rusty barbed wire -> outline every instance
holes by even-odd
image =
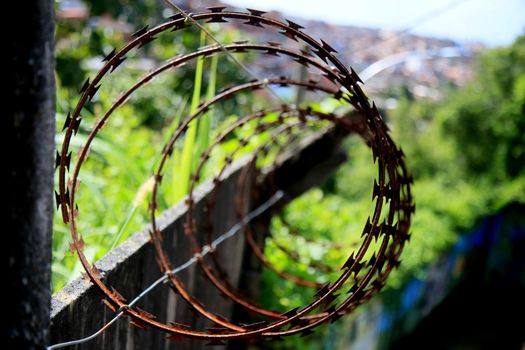
[[[323,40],[317,41],[305,33],[302,26],[289,20],[282,21],[265,16],[264,12],[251,9],[246,12],[230,11],[223,7],[213,7],[207,12],[193,14],[181,13],[172,16],[169,21],[150,29],[146,27],[133,34],[133,38],[121,50],[114,50],[104,58],[104,65],[93,78],[83,84],[78,104],[65,120],[62,147],[56,158],[59,182],[56,194],[57,207],[71,232],[71,248],[78,256],[88,278],[102,294],[104,303],[119,315],[128,316],[133,324],[143,328],[149,327],[165,332],[174,339],[188,337],[206,340],[212,345],[235,339],[277,338],[295,334],[307,335],[318,325],[336,320],[368,300],[383,287],[389,274],[400,262],[400,255],[409,236],[410,219],[415,209],[410,188],[412,180],[405,165],[403,152],[393,142],[375,104],[371,104],[359,85],[362,81],[352,68],[347,68],[337,59],[335,50]],[[77,229],[78,209],[76,202],[79,174],[94,139],[117,109],[123,106],[131,96],[157,76],[197,59],[222,54],[233,57],[232,54],[252,53],[264,56],[279,56],[316,71],[323,79],[296,80],[285,76],[256,79],[225,88],[208,101],[201,103],[195,112],[183,119],[164,146],[154,173],[154,184],[149,207],[151,243],[154,247],[162,276],[158,281],[168,280],[172,289],[200,316],[216,325],[205,330],[195,329],[183,324],[163,323],[147,312],[126,301],[119,292],[105,283],[100,272],[83,254],[84,242]],[[242,194],[259,185],[248,182],[249,171],[260,175],[262,169],[257,163],[273,152],[282,153],[309,134],[308,130],[324,130],[327,126],[360,136],[371,150],[374,162],[377,166],[377,179],[372,181],[374,210],[363,226],[360,246],[350,247],[337,243],[331,247],[337,249],[352,248],[346,260],[339,269],[317,261],[309,262],[310,266],[319,272],[336,276],[326,283],[307,280],[274,267],[256,242],[253,231],[246,221],[250,214],[246,211],[255,204],[248,203]],[[298,87],[335,99],[354,108],[352,113],[324,113],[312,108],[286,104],[266,108],[240,118],[215,137],[201,154],[191,179],[186,202],[185,233],[194,255],[186,264],[197,264],[208,281],[224,296],[247,310],[266,317],[266,321],[248,325],[233,322],[207,308],[187,289],[174,268],[162,243],[162,234],[157,225],[158,197],[166,166],[178,141],[184,138],[189,125],[215,106],[246,92],[256,92],[272,87]],[[216,250],[217,239],[229,236],[218,235],[210,218],[215,209],[213,199],[222,184],[222,177],[239,153],[265,133],[271,134],[266,143],[256,144],[248,167],[244,169],[236,188],[235,208],[247,242],[256,257],[273,272],[299,285],[317,289],[309,304],[283,312],[265,309],[236,290],[221,265],[220,256]],[[202,30],[204,22],[222,24],[231,21],[243,26],[255,26],[273,32],[284,40],[300,43],[305,49],[291,49],[277,42],[260,43],[238,42],[223,44],[214,39],[216,44],[202,47],[195,51],[174,57],[142,76],[116,99],[94,124],[77,156],[75,166],[70,170],[72,154],[69,147],[82,122],[81,112],[97,93],[104,79],[124,63],[129,52],[144,47],[163,33],[173,33],[194,26]],[[206,163],[210,158],[214,148],[244,126],[255,122],[254,131],[238,140],[239,146],[223,159],[223,164],[212,179],[213,192],[205,206],[205,213],[199,222],[196,217],[195,191]],[[260,194],[263,205],[276,193],[282,193],[273,179]],[[276,156],[265,169],[274,175],[280,158]],[[280,245],[290,259],[302,263],[300,256]],[[296,234],[300,234],[283,219],[283,223]],[[205,241],[198,237],[203,231]],[[283,208],[281,204],[273,213]]]
[[[184,263],[171,270],[172,275],[182,272],[197,262],[197,256],[205,256],[212,252],[211,247],[215,248],[225,241],[226,239],[230,238],[240,231],[241,229],[270,208],[282,198],[284,194],[280,191],[275,193],[265,202],[251,212],[240,221],[234,225],[227,231],[219,236],[208,245],[202,248],[203,250],[195,254]],[[98,336],[124,315],[124,311],[119,310],[116,316],[115,316],[96,332],[91,335],[81,339],[66,342],[52,345],[47,347],[48,350],[52,350],[69,346],[82,344],[96,338]],[[168,275],[164,275],[152,283],[146,288],[136,297],[132,301],[128,303],[127,307],[132,307],[148,294],[161,284],[166,282],[168,278]],[[116,312],[118,310],[112,310]]]
[[[258,157],[266,156],[271,149],[281,150],[299,140],[298,134],[292,133],[296,129],[305,129],[307,121],[305,117],[307,110],[303,109],[290,110],[288,106],[280,108],[279,120],[269,124],[258,123],[254,133],[245,138],[239,139],[239,146],[227,156],[230,157],[240,150],[243,145],[247,145],[251,138],[267,130],[273,123],[282,126],[274,130],[268,138],[268,142],[260,145],[253,151],[253,156],[250,165],[254,164]],[[206,277],[221,293],[252,312],[277,319],[282,317],[281,313],[264,309],[244,297],[242,291],[235,290],[230,282],[226,270],[222,267],[216,251],[212,251],[210,256],[213,261],[213,267],[202,259],[199,263],[204,271]],[[277,271],[271,263],[265,258],[263,253],[253,241],[252,233],[248,228],[244,231],[251,247],[263,264],[282,277],[290,280],[299,285],[314,286],[321,286],[320,284],[308,282],[286,273]],[[215,196],[219,189],[221,182],[217,181],[206,204],[204,224],[208,242],[212,239],[213,226],[211,224],[211,211],[215,204]],[[225,132],[219,136],[203,155],[196,171],[198,173],[207,158],[209,151],[237,127],[247,122],[254,117],[268,114],[263,111],[259,111],[255,114],[241,119]],[[247,172],[252,166],[246,166],[240,178],[235,201],[239,219],[243,218],[242,201]],[[297,123],[283,124],[284,120],[283,113],[287,114],[287,119],[297,119]],[[197,177],[193,176],[190,186],[190,195],[195,187]],[[229,163],[225,162],[224,166],[220,169],[216,178],[220,178]],[[286,140],[281,144],[277,138],[278,134],[284,134]],[[276,167],[279,159],[275,158],[271,167]],[[214,267],[218,271],[215,275],[213,271]],[[188,233],[195,237],[194,231]],[[275,188],[273,192],[279,191]]]

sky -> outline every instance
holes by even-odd
[[[245,7],[263,10],[277,10],[282,12],[286,15],[308,19],[320,19],[330,23],[396,30],[402,30],[406,28],[412,28],[411,33],[442,38],[448,38],[462,42],[482,42],[491,46],[509,45],[519,35],[525,32],[525,0],[359,0],[225,0],[224,2],[240,7]]]

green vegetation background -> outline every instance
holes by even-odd
[[[475,78],[463,88],[448,88],[443,102],[415,101],[406,88],[388,92],[399,101],[396,109],[385,114],[393,136],[406,153],[408,165],[415,177],[414,192],[417,208],[412,227],[413,235],[403,254],[401,267],[390,278],[387,289],[398,289],[409,276],[418,276],[424,266],[457,240],[458,236],[471,230],[479,220],[512,202],[525,202],[525,63],[525,34],[508,47],[488,50],[477,59]],[[244,80],[236,67],[224,60],[215,69],[210,59],[203,61],[204,73],[190,67],[153,84],[118,113],[93,145],[90,162],[83,169],[79,205],[82,217],[79,228],[86,242],[86,255],[91,259],[98,259],[111,247],[147,223],[146,200],[148,178],[157,159],[156,152],[165,140],[165,132],[173,127],[192,107],[191,95],[200,74],[204,81],[197,97],[208,98],[215,88],[209,81],[215,79],[218,90],[227,82]],[[370,208],[371,182],[375,174],[370,152],[359,140],[351,138],[346,143],[351,158],[323,186],[310,191],[287,207],[284,214],[287,220],[307,237],[350,245],[356,242]],[[120,47],[125,39],[119,32],[99,26],[91,18],[91,23],[64,21],[57,22],[57,130],[61,130],[62,122],[79,98],[77,91],[90,72],[85,63],[87,58],[106,55],[113,47]],[[112,14],[138,27],[159,22],[163,15],[152,0],[125,7],[122,1],[93,1],[89,2],[92,15]],[[270,308],[286,310],[304,303],[311,293],[281,279],[266,269],[263,273],[263,304]],[[68,251],[70,239],[67,228],[56,216],[53,243],[53,285],[55,292],[80,271],[80,265]],[[275,219],[272,224],[276,242],[290,249],[300,249],[304,261],[320,261],[337,264],[342,258],[340,254],[292,237],[280,220]],[[144,54],[163,60],[184,51],[195,49],[202,40],[196,31],[189,30],[178,36],[162,37],[148,45]],[[207,131],[196,138],[195,152],[201,149],[215,131],[236,115],[241,115],[263,102],[240,97],[214,114]],[[93,121],[112,101],[114,92],[129,86],[141,71],[133,69],[113,78],[108,89],[102,90],[83,116]],[[264,252],[278,268],[318,280],[324,278],[302,264],[289,261],[273,242],[269,241]],[[307,344],[300,338],[294,338],[277,346],[293,349]],[[231,41],[241,33],[222,30],[218,35],[223,41]],[[78,148],[88,132],[83,125],[73,146]],[[168,194],[165,208],[182,194]],[[313,348],[319,348],[319,338],[308,343]],[[235,140],[230,140],[223,152],[235,146]]]

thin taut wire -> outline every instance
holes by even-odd
[[[168,274],[174,275],[186,269],[197,262],[198,258],[205,256],[229,238],[240,232],[242,228],[251,222],[252,220],[261,215],[274,205],[284,197],[284,191],[278,190],[266,201],[258,207],[249,213],[240,221],[235,224],[227,231],[215,239],[211,244],[203,246],[201,251],[195,254],[189,260],[163,275],[151,284],[145,289],[126,306],[131,307],[133,306],[145,296],[158,286],[168,280]],[[119,311],[117,315],[97,331],[89,336],[81,339],[55,344],[47,347],[47,350],[52,350],[85,343],[96,338],[101,334],[120,318],[124,315],[124,311]]]
[[[248,74],[251,78],[256,80],[260,80],[258,76],[253,72],[244,64],[229,52],[215,36],[207,29],[197,21],[190,16],[187,12],[177,5],[170,0],[163,0],[167,5],[171,7],[184,17],[186,21],[189,21],[196,25],[200,30],[220,47],[224,54]],[[268,86],[264,87],[276,98],[282,103],[286,103],[277,93]]]

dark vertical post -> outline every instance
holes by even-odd
[[[3,238],[8,261],[8,278],[2,289],[3,293],[2,300],[4,320],[7,324],[7,343],[2,346],[7,349],[43,349],[46,344],[49,324],[51,244],[53,209],[53,163],[55,119],[54,52],[54,0],[49,0],[12,1],[9,5],[9,16],[13,16],[14,25],[3,32],[2,48],[6,59],[1,81],[4,86],[2,99],[3,129],[7,134],[4,152],[8,155],[4,161],[3,168],[8,180],[4,186],[7,217]]]

